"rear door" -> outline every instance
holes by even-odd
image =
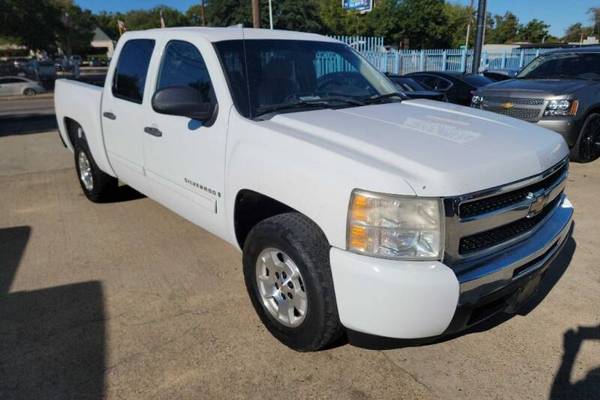
[[[150,101],[151,93],[146,92],[146,82],[150,63],[155,47],[155,41],[150,39],[130,39],[124,43],[118,54],[116,66],[112,68],[106,81],[101,109],[103,130],[106,149],[117,176],[132,186],[145,192],[144,188],[145,182],[143,167],[144,160],[143,153],[143,131],[148,114],[144,105]]]

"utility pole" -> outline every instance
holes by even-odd
[[[255,28],[260,28],[260,17],[259,0],[252,0],[252,6],[253,26]]]
[[[273,30],[273,22],[272,5],[272,0],[268,0],[269,11],[269,15],[270,29]]]
[[[475,45],[474,49],[472,69],[472,73],[478,73],[480,65],[485,32],[486,18],[486,0],[478,0],[477,21],[477,28]]]
[[[205,2],[206,1],[202,0],[200,2],[201,21],[202,26],[206,26],[205,13]]]

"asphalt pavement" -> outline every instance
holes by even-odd
[[[72,155],[62,146],[56,132],[23,125],[24,131],[6,132],[4,119],[0,122],[0,176],[0,398],[172,399],[236,398],[265,399],[459,399],[598,399],[600,395],[600,223],[600,160],[586,165],[572,164],[567,192],[576,208],[574,235],[546,277],[538,296],[517,315],[500,317],[455,338],[420,346],[382,343],[379,350],[369,350],[343,340],[329,350],[301,355],[283,346],[267,333],[252,309],[243,284],[240,253],[226,243],[181,218],[151,200],[123,187],[119,201],[100,205],[88,202],[81,192],[74,172]],[[372,310],[383,314],[394,312],[394,304],[388,310]]]

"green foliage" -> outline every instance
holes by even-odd
[[[247,0],[214,0],[210,1],[207,1],[206,12],[207,23],[209,26],[224,27],[238,24],[242,24],[245,26],[251,26],[252,22],[251,9],[251,2]],[[266,13],[262,12],[263,22]]]
[[[399,5],[398,15],[399,19],[400,32],[394,36],[398,39],[408,39],[411,48],[444,48],[451,45],[451,38],[448,34],[447,28],[448,24],[448,18],[445,13],[444,0],[403,0]]]
[[[506,43],[515,42],[518,37],[520,29],[519,21],[516,15],[511,12],[506,12],[503,16],[499,15],[495,15],[493,18],[493,28],[487,34],[487,41],[491,43]]]
[[[518,32],[518,39],[521,41],[525,41],[533,43],[540,43],[544,41],[549,35],[548,29],[549,25],[540,20],[536,19],[533,19],[525,25],[521,25]]]
[[[56,27],[61,25],[60,15],[61,16],[60,8],[54,2],[47,0],[2,0],[0,3],[0,35],[17,38],[18,43],[35,50],[55,47]]]
[[[600,7],[592,7],[588,10],[588,14],[590,15],[592,22],[592,33],[595,34],[600,34]]]
[[[60,5],[61,11],[61,23],[57,25],[55,31],[56,37],[56,41],[59,46],[66,54],[81,53],[86,52],[89,47],[94,34],[94,20],[92,14],[89,10],[83,10],[69,2]]]
[[[275,29],[293,30],[297,30],[309,32],[320,32],[324,29],[319,15],[317,3],[313,0],[305,0],[301,1],[295,0],[280,0],[272,2],[273,10],[273,24]],[[261,20],[265,27],[269,26],[268,2],[262,2],[265,6],[261,12]]]
[[[566,29],[565,34],[563,40],[567,42],[579,42],[582,38],[584,39],[593,34],[593,27],[583,26],[583,23],[576,23],[571,25]]]
[[[467,27],[470,21],[471,24],[469,42],[469,47],[474,46],[475,30],[475,9],[471,9],[467,6],[464,6],[460,4],[450,3],[446,3],[444,9],[448,22],[447,28],[448,34],[451,38],[451,45],[454,49],[465,45]]]

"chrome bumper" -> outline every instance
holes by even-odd
[[[533,273],[546,265],[557,255],[568,235],[572,224],[573,208],[567,197],[563,194],[558,206],[546,220],[536,230],[534,234],[519,244],[501,253],[483,261],[480,265],[462,273],[457,276],[460,284],[460,304],[476,302],[478,298],[485,296],[505,287],[518,280]]]

